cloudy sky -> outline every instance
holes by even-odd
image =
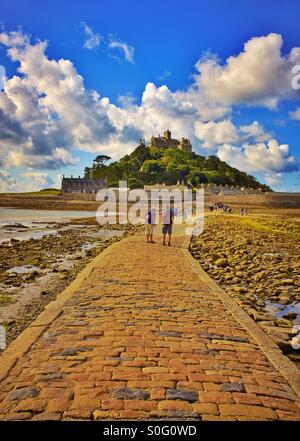
[[[299,27],[300,5],[298,0],[192,0],[178,1],[164,0],[140,1],[132,0],[74,1],[2,0],[0,11],[0,108],[0,191],[20,191],[59,186],[62,175],[81,175],[85,166],[90,165],[96,154],[105,153],[116,159],[133,150],[142,136],[147,139],[169,128],[174,137],[189,137],[196,152],[205,155],[215,154],[232,165],[253,175],[276,190],[300,191],[300,91],[291,86],[297,82],[295,70],[300,63],[300,38]]]

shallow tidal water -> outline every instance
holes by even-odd
[[[45,236],[57,234],[57,229],[53,228],[53,223],[61,223],[75,219],[94,217],[96,213],[89,211],[51,211],[26,209],[6,208],[0,207],[0,243],[14,239],[20,240],[39,239],[43,238]]]
[[[6,207],[0,207],[0,227],[2,223],[13,222],[56,222],[63,221],[76,218],[81,218],[94,217],[96,213],[89,211],[62,211],[50,210],[48,211],[44,210],[22,209]]]

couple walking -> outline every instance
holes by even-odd
[[[166,237],[168,234],[168,246],[171,246],[172,227],[174,216],[174,210],[168,206],[162,211],[162,223],[163,245],[166,246]],[[156,243],[153,239],[153,235],[156,224],[156,209],[150,209],[146,214],[145,218],[146,236],[148,243]]]

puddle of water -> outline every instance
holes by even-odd
[[[287,314],[292,313],[298,314],[295,320],[291,320],[291,324],[300,324],[300,303],[294,302],[288,305],[284,305],[277,303],[273,303],[269,301],[267,301],[265,307],[266,311],[278,318],[281,318]]]
[[[6,271],[8,273],[25,274],[26,274],[30,273],[34,271],[38,271],[41,270],[37,267],[27,266],[16,266],[18,267],[14,267]]]
[[[35,239],[41,239],[45,236],[51,235],[55,235],[57,234],[57,230],[45,230],[47,231],[41,230],[37,230],[32,232],[32,238]]]
[[[46,229],[24,229],[23,231],[17,230],[17,231],[9,229],[3,229],[1,232],[0,244],[6,241],[10,241],[11,239],[15,239],[23,241],[24,240],[37,239],[41,239],[45,236],[51,235],[55,235],[57,234],[57,230],[53,229],[48,229],[44,228]]]
[[[81,248],[83,251],[87,251],[90,250],[96,246],[96,244],[86,243],[87,244],[83,244],[81,247]]]

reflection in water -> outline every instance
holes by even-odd
[[[292,303],[288,305],[284,305],[277,303],[273,303],[267,300],[265,308],[265,310],[278,318],[282,318],[284,316],[288,314],[295,314],[296,318],[293,320],[291,320],[291,325],[292,323],[296,324],[300,324],[300,303],[298,302],[292,302]]]

